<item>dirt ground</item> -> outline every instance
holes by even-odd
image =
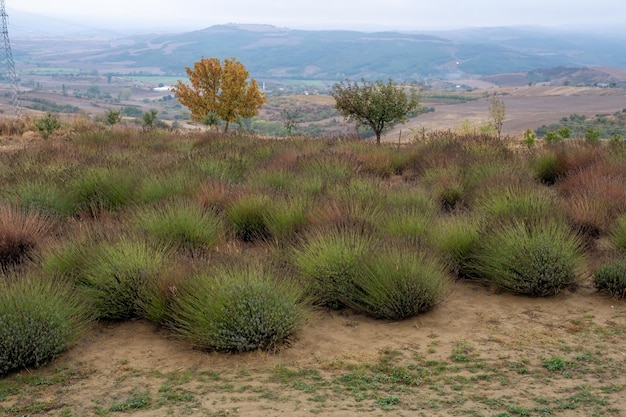
[[[610,114],[626,108],[626,89],[607,89],[588,87],[525,86],[525,87],[490,88],[483,90],[491,94],[497,93],[500,99],[505,103],[506,115],[503,125],[503,133],[513,135],[519,135],[528,129],[533,130],[543,125],[558,122],[560,118],[576,114],[590,116],[606,113]],[[423,129],[452,129],[459,128],[463,121],[467,120],[473,125],[478,126],[489,122],[489,103],[487,99],[482,99],[458,104],[437,104],[435,112],[423,114],[403,125],[398,125],[388,131],[385,136],[386,140],[397,141],[401,129],[405,138]]]
[[[99,326],[82,342],[61,358],[60,362],[79,361],[89,363],[96,368],[104,369],[122,360],[127,360],[132,366],[168,372],[194,367],[224,370],[236,368],[256,369],[279,365],[311,366],[323,361],[351,358],[359,360],[376,357],[382,349],[418,349],[435,337],[442,345],[450,345],[459,340],[467,340],[482,344],[496,337],[502,342],[516,342],[521,335],[533,335],[539,338],[557,338],[561,332],[568,333],[573,318],[591,314],[598,324],[626,323],[626,303],[597,294],[591,287],[582,287],[575,292],[567,291],[553,298],[535,298],[516,296],[505,293],[496,294],[486,287],[470,283],[457,283],[445,301],[432,311],[408,320],[397,322],[377,320],[347,311],[321,310],[313,313],[289,346],[274,353],[221,354],[196,351],[185,343],[175,339],[166,331],[144,321]],[[622,353],[626,355],[626,344]]]
[[[166,330],[144,321],[99,325],[74,347],[46,368],[28,373],[39,378],[67,373],[71,375],[62,385],[8,397],[3,404],[0,388],[0,410],[18,410],[17,404],[37,400],[45,412],[27,414],[60,416],[115,415],[120,411],[139,416],[192,415],[205,416],[308,416],[313,414],[342,416],[481,415],[551,415],[580,416],[597,415],[626,416],[626,376],[626,303],[598,294],[590,283],[549,298],[530,298],[498,293],[475,283],[457,282],[443,303],[430,312],[402,322],[380,321],[346,311],[321,310],[313,313],[288,347],[272,353],[254,352],[239,355],[202,352],[175,338]],[[373,397],[359,394],[347,381],[347,375],[365,375],[369,370],[362,365],[378,363],[386,355],[399,363],[415,361],[445,367],[440,381],[434,373],[409,388],[400,384],[381,385]],[[556,376],[545,370],[546,359],[554,356],[566,358],[598,357],[596,366]],[[564,393],[579,390],[581,386],[601,387],[593,403],[565,403]],[[531,400],[555,404],[551,407],[522,407]],[[459,368],[466,360],[477,365],[478,374]],[[602,387],[614,387],[612,394],[605,394]],[[367,379],[368,384],[377,385],[376,379]],[[8,377],[18,379],[28,372]]]

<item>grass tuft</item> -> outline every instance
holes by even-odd
[[[612,228],[610,228],[609,235],[611,242],[618,248],[622,250],[626,250],[626,214],[619,217],[616,221]]]
[[[123,238],[117,242],[103,242],[95,247],[83,276],[79,278],[82,290],[91,301],[98,318],[106,320],[124,320],[141,316],[141,310],[137,307],[142,287],[149,281],[156,279],[163,270],[165,263],[169,256],[169,250],[162,247],[155,247],[141,240],[133,240],[129,238]]]
[[[460,278],[467,278],[471,276],[471,262],[479,242],[481,235],[481,224],[476,218],[471,216],[460,214],[439,219],[435,226],[430,230],[429,239],[431,243],[447,261],[450,266],[453,273]]]
[[[355,277],[363,272],[363,263],[373,252],[373,242],[371,237],[352,230],[336,229],[325,231],[318,229],[305,238],[300,247],[294,249],[292,256],[294,264],[309,282],[314,300],[319,304],[334,307],[343,306],[345,299],[350,299],[355,287]]]
[[[598,291],[605,292],[618,299],[626,298],[626,260],[620,259],[607,263],[601,266],[595,271],[593,279],[594,284]]]
[[[146,232],[152,237],[165,244],[191,250],[204,248],[211,249],[222,241],[223,233],[220,219],[210,211],[206,211],[199,206],[185,201],[179,202],[165,202],[154,208],[145,209],[138,212],[134,221],[137,228]]]
[[[212,275],[201,275],[187,280],[179,294],[174,300],[170,324],[173,329],[198,347],[209,350],[236,352],[241,352],[259,349],[272,349],[285,342],[299,327],[304,315],[302,303],[302,290],[292,282],[276,278],[261,268],[250,266],[242,267],[223,268]]]
[[[305,199],[301,198],[295,198],[291,199],[276,199],[270,202],[268,209],[264,215],[264,221],[267,231],[274,241],[280,243],[292,240],[298,233],[302,231],[307,224],[308,220],[305,211],[307,205]]]
[[[46,216],[34,211],[25,212],[6,204],[0,204],[0,268],[5,271],[12,267],[20,264],[31,257],[34,250],[40,245],[42,241],[50,232],[52,228],[51,220]]]
[[[555,295],[562,289],[577,282],[579,269],[583,260],[581,240],[571,232],[569,228],[561,223],[549,220],[539,224],[531,225],[520,222],[494,229],[492,234],[483,234],[472,264],[476,277],[506,291],[533,296],[542,296]]]
[[[394,248],[390,248],[368,259],[363,273],[355,275],[354,280],[355,288],[350,292],[350,296],[344,300],[344,303],[355,309],[366,313],[374,317],[395,320],[401,320],[430,310],[441,302],[447,291],[449,280],[446,264],[439,257],[429,253],[413,250]]]
[[[44,213],[63,216],[70,215],[72,208],[67,199],[64,190],[51,181],[40,180],[17,185],[12,193],[15,197],[17,201],[17,205],[25,210],[38,210]]]
[[[495,189],[482,197],[477,203],[477,209],[483,212],[486,219],[493,223],[501,225],[507,223],[519,221],[529,223],[536,223],[547,217],[553,216],[558,218],[558,205],[554,194],[549,190],[535,187],[531,188],[517,185],[519,186],[509,186],[502,189]]]
[[[245,242],[251,242],[265,239],[269,237],[269,231],[267,227],[266,220],[270,201],[267,196],[255,194],[242,196],[227,209],[227,218],[237,238]]]
[[[115,170],[111,168],[93,168],[76,176],[72,181],[69,187],[68,197],[73,209],[74,213],[78,214],[85,213],[94,215],[102,211],[114,211],[119,209],[123,206],[132,202],[135,196],[135,190],[136,186],[134,176],[120,170]]]
[[[565,174],[565,169],[562,165],[562,162],[556,153],[551,150],[549,150],[537,155],[531,162],[531,169],[533,172],[535,177],[542,183],[548,185],[552,185],[561,177]]]
[[[23,276],[0,276],[0,375],[22,368],[43,366],[72,345],[86,328],[91,320],[88,306],[84,302],[74,291],[71,286],[57,280],[53,281],[31,273]]]

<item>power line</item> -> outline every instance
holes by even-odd
[[[11,85],[11,95],[10,102],[14,109],[14,113],[16,117],[20,114],[19,93],[17,77],[9,39],[8,28],[8,16],[6,12],[5,2],[4,0],[0,0],[0,11],[1,29],[0,36],[2,39],[0,42],[3,54],[0,60],[6,63],[6,75],[0,78],[4,78],[6,77]]]

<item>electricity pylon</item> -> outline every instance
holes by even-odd
[[[0,37],[2,38],[0,42],[1,53],[0,60],[6,63],[6,73],[0,78],[4,79],[6,78],[11,85],[11,91],[10,102],[13,107],[16,118],[20,114],[19,94],[18,85],[14,62],[11,49],[8,32],[8,25],[7,21],[8,15],[6,12],[5,4],[5,0],[0,0],[0,10],[1,28]]]

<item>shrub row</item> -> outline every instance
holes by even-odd
[[[293,253],[293,261],[303,276],[308,279],[311,293],[317,303],[336,308],[347,306],[375,317],[395,320],[402,319],[430,310],[444,298],[449,281],[449,277],[446,264],[436,255],[416,248],[396,247],[377,247],[372,237],[353,230],[334,229],[329,232],[318,231],[310,235]]]
[[[208,135],[184,137],[154,130],[148,136],[129,131],[81,131],[64,141],[54,137],[28,150],[0,153],[0,261],[4,275],[33,273],[65,282],[62,299],[85,301],[92,315],[104,321],[142,317],[171,327],[195,345],[210,349],[234,351],[276,347],[301,325],[305,307],[310,301],[298,288],[304,288],[315,304],[351,308],[375,317],[397,320],[434,308],[444,297],[451,276],[474,279],[504,290],[536,296],[552,295],[578,280],[584,251],[593,250],[593,239],[607,236],[618,250],[626,249],[624,162],[626,152],[614,146],[609,153],[587,145],[550,145],[526,158],[503,143],[472,136],[455,137],[449,133],[425,136],[422,142],[401,147],[372,147],[360,142],[332,140],[261,141],[246,135],[223,137]],[[623,293],[622,268],[610,262],[597,270],[594,281],[598,289],[619,297]],[[46,362],[27,350],[18,355],[35,358],[18,363],[15,354],[6,369]],[[48,310],[29,322],[28,334],[50,319]],[[4,280],[3,294],[13,294],[14,278]],[[59,348],[46,348],[52,358]]]

